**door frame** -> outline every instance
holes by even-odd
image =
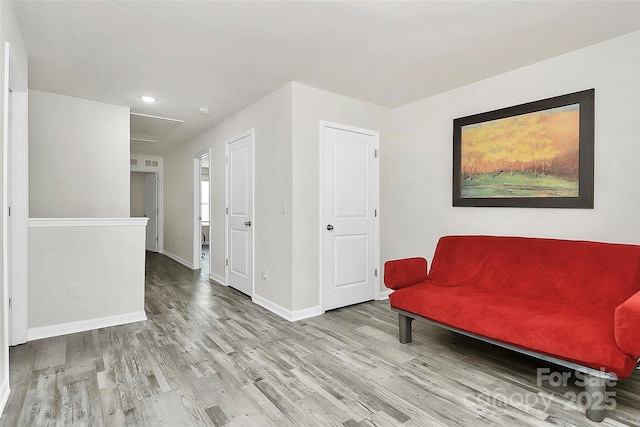
[[[157,180],[156,191],[157,215],[157,234],[158,240],[157,249],[157,253],[164,253],[163,242],[164,215],[163,208],[163,169],[155,169],[153,170],[143,167],[129,172],[133,173],[154,174]],[[149,187],[145,187],[145,200],[146,198],[146,193]],[[145,248],[146,246],[146,235],[145,237]]]
[[[250,137],[250,143],[252,154],[252,162],[250,166],[252,170],[252,182],[251,180],[252,194],[251,200],[252,208],[252,225],[250,229],[252,236],[252,246],[251,250],[252,264],[252,270],[250,275],[251,281],[251,293],[250,298],[253,299],[255,292],[255,228],[258,221],[256,220],[255,197],[255,130],[252,128],[225,141],[225,282],[225,286],[229,286],[230,251],[229,248],[229,187],[229,145],[237,141],[246,137]]]
[[[4,70],[5,74],[3,92],[4,96],[3,161],[3,212],[2,216],[3,228],[3,243],[4,320],[4,337],[9,346],[27,342],[28,312],[28,141],[28,90],[26,74],[20,67],[11,49],[10,42],[5,42]],[[12,91],[11,102],[12,119],[11,128],[11,135],[9,135],[9,119],[8,115],[9,91]],[[11,222],[9,220],[8,191],[11,191]],[[7,161],[11,161],[11,175],[8,174]],[[11,319],[9,319],[9,300],[11,296]],[[9,246],[8,233],[12,234]],[[11,153],[11,159],[7,158],[7,153]],[[7,229],[10,222],[11,230]],[[12,328],[9,332],[9,322]],[[3,350],[8,352],[8,346]]]
[[[326,134],[325,130],[328,128],[357,133],[372,136],[375,140],[377,148],[376,156],[379,160],[379,132],[367,129],[321,120],[319,123],[319,215],[318,219],[319,255],[319,300],[322,313],[326,311],[324,306],[323,295],[324,274],[323,251],[324,249],[323,238],[325,230],[323,220],[324,205],[323,194],[324,178],[326,173],[323,169],[323,159]],[[382,273],[380,266],[380,180],[379,162],[375,163],[374,171],[375,175],[374,180],[374,186],[373,203],[377,208],[377,215],[375,216],[374,231],[375,235],[373,240],[374,246],[375,271],[374,282],[375,290],[373,294],[376,300],[381,299],[382,292],[380,288],[380,277]]]
[[[159,196],[160,192],[159,189],[160,183],[159,172],[146,172],[145,181],[145,211],[149,210],[147,203],[149,199],[149,194],[153,192],[151,192],[149,186],[149,179],[155,180],[155,184],[153,188],[155,188],[155,198],[154,196],[155,204],[155,222],[156,228],[155,232],[156,242],[156,252],[161,254],[160,247],[160,209]],[[149,220],[147,223],[147,229],[149,226]],[[146,247],[146,241],[145,244]]]
[[[193,244],[193,262],[192,260],[193,269],[197,270],[201,269],[202,265],[201,261],[202,247],[200,243],[201,231],[201,219],[200,215],[201,203],[201,187],[200,183],[201,179],[202,157],[208,156],[211,169],[211,149],[208,148],[195,154],[193,158]],[[210,221],[211,219],[211,204],[210,202],[209,209]],[[209,262],[209,270],[211,270],[211,262]],[[211,183],[210,185],[209,191],[211,194]],[[212,197],[210,193],[208,197]],[[210,271],[206,273],[209,275]]]
[[[164,201],[163,197],[164,191],[164,186],[163,157],[141,154],[139,155],[131,153],[130,158],[136,160],[136,164],[130,166],[130,172],[151,173],[155,173],[157,178],[157,192],[156,197],[158,211],[157,216],[158,228],[157,232],[158,236],[158,253],[164,253]],[[145,198],[146,196],[146,189],[145,191]],[[152,163],[158,163],[155,165]]]

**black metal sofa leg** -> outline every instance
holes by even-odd
[[[585,388],[587,403],[586,415],[588,419],[597,422],[601,422],[605,417],[607,402],[606,383],[606,379],[600,378],[589,375],[585,377]]]
[[[407,316],[399,313],[399,339],[400,343],[404,344],[412,342],[412,332],[411,325],[413,318]]]

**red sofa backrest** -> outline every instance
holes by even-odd
[[[516,237],[476,236],[446,236],[439,240],[427,279],[444,286],[479,286],[490,292],[498,292],[508,295],[566,303],[594,306],[612,311],[619,305],[640,289],[640,246],[632,245],[579,241]]]

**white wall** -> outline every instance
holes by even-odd
[[[431,258],[438,238],[447,234],[489,234],[555,237],[636,243],[640,242],[640,31],[520,69],[396,109],[391,113],[392,133],[382,143],[381,177],[382,187],[382,260],[416,255]],[[591,88],[596,89],[595,118],[595,210],[555,209],[481,208],[452,207],[452,120],[456,118]]]
[[[27,75],[27,58],[28,54],[11,3],[5,2],[0,2],[0,57],[4,65],[5,53],[5,43],[10,43],[11,62],[14,67],[12,73],[21,75],[26,81]],[[7,266],[5,263],[7,255],[5,246],[0,244],[0,277],[2,277],[2,286],[0,286],[0,413],[4,408],[9,395],[9,385],[8,318],[7,302],[8,296]],[[8,212],[4,202],[5,198],[5,187],[8,183],[4,173],[0,174],[2,198],[0,196],[0,208],[1,212]],[[0,92],[0,117],[5,118],[5,100],[4,88]],[[4,240],[7,234],[7,223],[3,220],[0,230],[0,239]],[[3,138],[3,148],[0,152],[0,164],[4,164],[5,139]],[[5,82],[5,70],[3,64],[0,68],[0,82]],[[0,120],[1,135],[5,135],[6,130],[4,120]],[[24,230],[25,237],[26,241],[26,230]],[[22,185],[26,187],[25,181]]]
[[[130,212],[129,205],[129,108],[33,90],[29,93],[29,178],[30,216],[55,218],[70,217],[128,217]]]
[[[130,219],[129,108],[32,90],[29,99],[29,178],[30,206],[28,268],[29,279],[28,300],[28,340],[125,323],[144,319],[145,255],[145,234],[146,218]],[[78,285],[80,296],[73,299],[69,293],[69,285]]]
[[[89,219],[76,220],[60,219],[31,219],[29,231],[29,322],[28,339],[31,340],[136,321],[145,320],[144,302],[145,258],[145,232],[146,218],[124,219],[115,220]],[[79,296],[72,298],[69,292],[69,285],[77,285]]]
[[[320,206],[320,120],[381,132],[381,142],[386,138],[386,119],[389,111],[383,107],[293,82],[293,216],[293,304],[291,308],[295,311],[320,306],[320,233],[322,229]]]

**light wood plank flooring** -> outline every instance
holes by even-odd
[[[10,377],[12,393],[0,422],[0,426],[393,426],[617,426],[640,425],[640,371],[614,388],[617,406],[600,425],[586,419],[578,401],[582,389],[571,384],[566,386],[536,385],[536,369],[548,367],[557,372],[556,367],[415,320],[413,344],[401,345],[397,339],[397,316],[388,310],[388,301],[371,302],[336,310],[311,319],[290,323],[253,304],[246,296],[217,284],[163,256],[148,253],[146,303],[148,321],[30,342],[10,349]]]

